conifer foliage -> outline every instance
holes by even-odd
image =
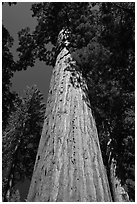
[[[2,125],[3,129],[4,130],[7,124],[8,117],[11,112],[11,111],[14,107],[14,100],[16,99],[17,95],[16,93],[11,92],[10,88],[11,86],[11,79],[15,70],[15,62],[14,62],[12,53],[10,51],[10,47],[11,47],[13,43],[13,39],[10,35],[8,31],[5,27],[6,26],[2,25],[2,91],[3,95],[2,100],[2,123],[3,121]]]
[[[43,97],[39,90],[35,87],[27,88],[26,92],[25,97],[19,100],[16,104],[16,111],[12,112],[9,119],[8,125],[3,133],[3,190],[3,197],[4,201],[9,201],[12,194],[12,190],[16,183],[26,178],[30,179],[32,174],[33,168],[38,146],[44,119],[45,105],[42,101]]]

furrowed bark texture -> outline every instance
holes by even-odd
[[[51,80],[51,81],[44,125],[37,156],[29,192],[27,201],[33,202],[35,201],[44,202],[49,201],[54,202],[59,201],[68,202],[85,201],[89,202],[100,201],[112,201],[105,169],[103,164],[100,147],[95,122],[93,118],[88,99],[86,94],[87,88],[86,84],[83,79],[81,74],[77,70],[75,61],[72,60],[71,56],[65,47],[58,56]]]

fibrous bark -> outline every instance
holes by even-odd
[[[86,94],[87,90],[87,86],[85,81],[82,77],[82,74],[77,70],[76,63],[72,58],[66,47],[59,54],[56,61],[51,80],[44,125],[35,164],[34,170],[30,187],[27,201],[34,201],[45,202],[49,201],[53,202],[60,201],[66,202],[73,201],[87,201],[91,202],[98,201],[111,201],[111,197],[105,168],[104,167],[101,154],[97,131],[95,122],[93,118],[88,98]]]

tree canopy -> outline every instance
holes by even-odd
[[[2,117],[3,123],[2,125],[4,130],[7,124],[8,117],[11,111],[14,107],[14,100],[16,99],[17,95],[14,91],[14,93],[10,91],[11,83],[11,77],[12,77],[15,70],[15,62],[14,62],[12,53],[11,53],[9,48],[11,47],[13,43],[13,39],[10,35],[8,31],[5,27],[6,26],[2,25],[2,90],[3,94],[2,101],[3,106],[2,107],[2,111],[3,119]]]

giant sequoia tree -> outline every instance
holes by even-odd
[[[87,90],[87,86],[80,72],[76,68],[76,63],[73,61],[69,52],[65,47],[59,54],[53,72],[47,105],[46,116],[44,124],[43,131],[39,147],[31,185],[28,197],[28,201],[82,201],[111,201],[111,197],[106,174],[103,164],[95,123],[89,106],[89,102],[86,94]],[[64,37],[64,32],[59,34]]]
[[[38,25],[32,35],[27,28],[19,32],[20,46],[18,50],[20,53],[20,59],[19,63],[20,67],[25,69],[28,66],[33,66],[36,57],[44,61],[48,64],[54,66],[51,82],[44,125],[29,193],[28,197],[28,201],[111,201],[111,197],[115,201],[115,197],[112,192],[116,192],[113,184],[114,190],[110,192],[106,175],[102,160],[96,128],[91,110],[91,106],[95,109],[94,112],[98,121],[99,127],[103,128],[102,134],[106,139],[102,142],[112,140],[111,144],[109,154],[113,155],[109,161],[113,171],[113,159],[118,159],[119,154],[122,155],[123,141],[124,140],[122,127],[125,110],[123,106],[119,106],[121,104],[120,95],[122,93],[123,100],[127,92],[131,94],[134,90],[134,85],[131,79],[133,75],[134,59],[133,37],[134,29],[134,5],[119,4],[99,3],[95,10],[92,3],[41,3],[32,5],[33,15],[37,17]],[[47,43],[52,43],[52,49],[48,50]],[[124,199],[119,193],[118,200]],[[121,34],[124,34],[124,38],[120,40]],[[117,104],[119,108],[115,115]],[[126,77],[130,74],[130,80]],[[91,104],[89,101],[88,95],[89,94]],[[125,29],[130,25],[130,29]],[[120,125],[116,125],[118,120]],[[121,136],[117,135],[122,132]],[[127,39],[129,43],[126,45]],[[114,32],[111,32],[112,28]]]
[[[59,22],[59,28],[55,28],[56,30],[57,36],[53,36],[56,41],[57,56],[55,66],[53,70],[53,74],[50,87],[46,113],[42,136],[39,146],[31,184],[28,197],[28,201],[104,201],[111,201],[111,197],[107,178],[105,169],[103,164],[97,132],[95,122],[92,115],[89,102],[87,95],[87,87],[86,82],[82,76],[82,72],[72,58],[69,49],[69,33],[72,34],[69,25],[60,25],[64,22]],[[51,5],[47,5],[52,11],[57,13],[57,19],[59,15],[65,8],[69,10],[66,5]],[[72,18],[74,14],[74,9],[79,9],[84,15],[87,4],[70,4]],[[81,13],[77,13],[76,17],[75,22],[81,15]],[[53,25],[54,21],[50,22],[47,18],[47,22]],[[48,12],[47,15],[50,21],[50,12]],[[61,10],[60,6],[64,6]],[[73,21],[69,23],[73,25]]]

